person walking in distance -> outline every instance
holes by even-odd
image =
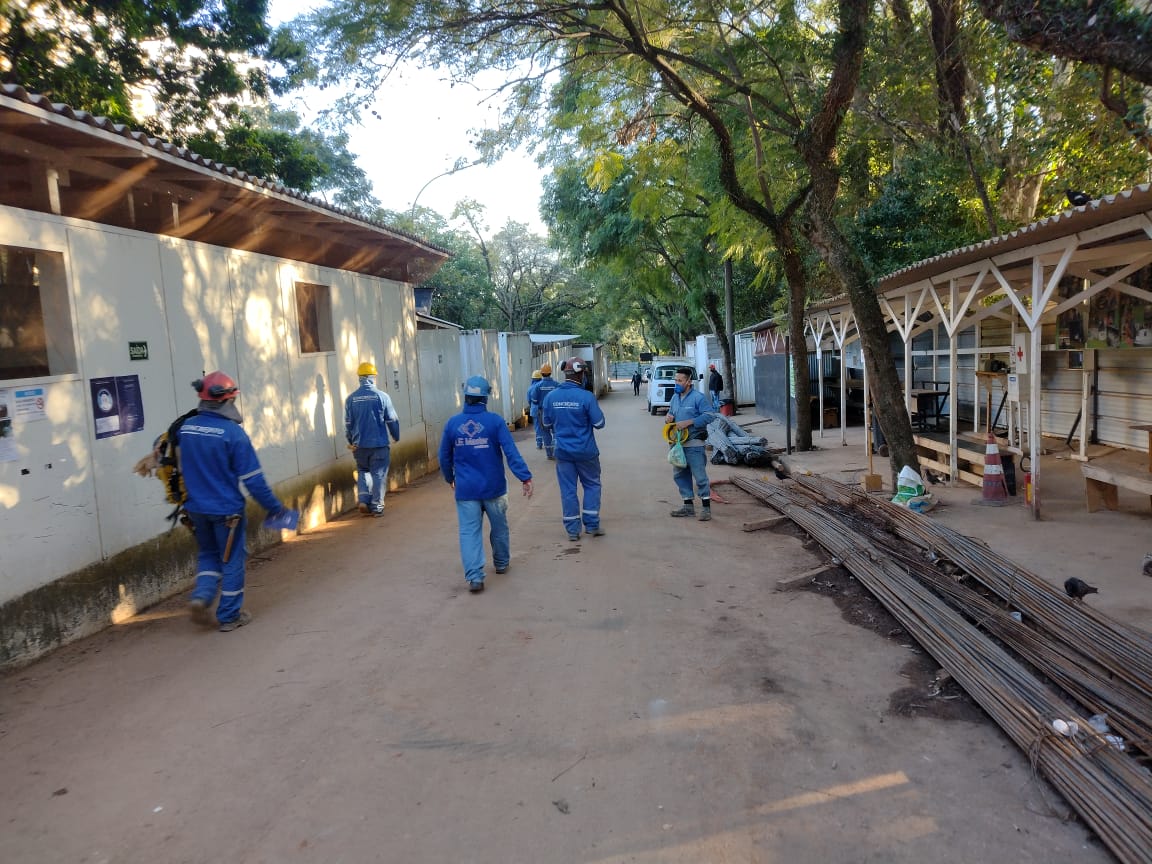
[[[708,398],[694,388],[695,370],[690,367],[680,367],[675,374],[675,393],[672,397],[666,419],[666,424],[675,424],[676,429],[687,431],[688,439],[681,442],[687,462],[685,468],[673,467],[673,478],[683,502],[681,507],[670,512],[671,517],[690,517],[695,515],[693,483],[701,501],[700,521],[711,521],[711,509],[710,486],[706,468],[706,449],[707,425],[714,416]]]
[[[245,500],[239,488],[240,483],[270,515],[279,516],[286,510],[269,487],[251,441],[240,424],[244,421],[234,403],[239,390],[234,380],[221,371],[215,371],[192,383],[201,398],[196,414],[181,423],[177,435],[181,471],[187,494],[185,505],[199,549],[195,584],[188,604],[194,622],[208,626],[211,622],[209,611],[219,592],[216,619],[221,632],[229,632],[250,623],[252,616],[243,606],[247,551]]]
[[[641,374],[638,368],[634,372],[631,381],[634,392],[634,396],[638,396],[640,392],[641,378]]]
[[[718,410],[720,405],[720,395],[724,387],[723,377],[717,370],[715,364],[710,364],[709,369],[708,390],[710,394],[713,408]]]
[[[565,382],[546,395],[542,403],[543,425],[554,432],[557,477],[561,495],[563,523],[570,541],[580,540],[581,524],[592,537],[604,535],[600,519],[601,487],[601,468],[594,430],[605,428],[605,418],[594,395],[584,388],[585,360],[574,356],[565,362]],[[583,507],[578,496],[578,484],[583,487]]]
[[[363,516],[383,516],[388,471],[390,466],[390,434],[393,441],[399,441],[400,434],[399,419],[390,397],[376,387],[377,370],[374,364],[364,361],[358,368],[359,387],[348,396],[345,402],[345,432],[349,448],[353,451],[357,472],[358,510]]]
[[[542,379],[542,373],[538,369],[532,372],[532,382],[529,387],[527,392],[529,417],[532,421],[535,433],[536,447],[539,450],[543,448],[543,443],[542,430],[539,423],[539,406],[534,400],[534,392],[537,386]]]
[[[534,406],[536,427],[538,439],[542,441],[548,460],[553,460],[555,456],[555,451],[553,430],[542,423],[542,404],[547,395],[557,389],[560,385],[552,376],[552,368],[550,364],[544,363],[540,370],[542,378],[530,393],[530,401]]]
[[[485,559],[482,532],[484,514],[488,515],[493,561],[496,573],[505,573],[510,563],[510,540],[507,516],[508,501],[505,463],[522,484],[523,496],[531,498],[533,490],[532,476],[513,440],[502,417],[487,410],[487,400],[491,392],[490,382],[480,376],[473,376],[464,384],[465,407],[463,412],[449,419],[443,432],[439,450],[439,459],[443,477],[455,490],[461,559],[470,593],[484,591]]]

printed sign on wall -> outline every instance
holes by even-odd
[[[100,439],[138,431],[144,428],[144,415],[138,375],[90,379],[90,383],[96,439]]]

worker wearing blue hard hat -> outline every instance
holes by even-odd
[[[440,443],[439,460],[443,478],[454,487],[458,518],[460,553],[466,581],[471,594],[484,591],[486,561],[482,532],[484,515],[488,516],[493,562],[496,573],[505,573],[511,563],[510,536],[507,516],[508,500],[505,464],[522,483],[523,495],[530,498],[533,490],[532,475],[520,454],[502,417],[486,409],[492,390],[490,383],[483,376],[472,376],[465,383],[463,390],[465,402],[464,410],[447,421]]]

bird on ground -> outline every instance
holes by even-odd
[[[1144,556],[1142,568],[1145,576],[1152,577],[1152,552]]]
[[[1080,579],[1075,577],[1071,577],[1065,581],[1064,586],[1065,593],[1070,597],[1074,599],[1081,600],[1087,595],[1093,593],[1098,593],[1098,589],[1092,586]]]
[[[1087,192],[1066,188],[1066,195],[1067,199],[1072,206],[1077,207],[1087,205],[1092,199]]]

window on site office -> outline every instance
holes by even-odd
[[[305,283],[295,283],[300,350],[301,354],[331,352],[335,350],[335,344],[332,317],[330,286]]]
[[[63,257],[61,253],[4,245],[0,245],[0,381],[76,373],[77,365]]]

